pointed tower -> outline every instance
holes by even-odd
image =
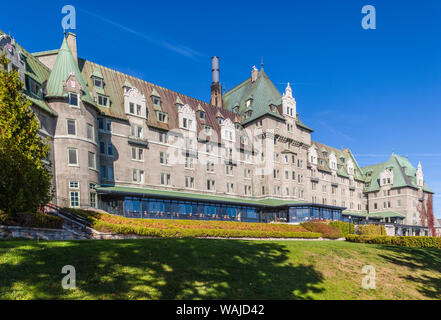
[[[51,72],[47,83],[46,92],[47,92],[46,97],[49,98],[59,97],[57,98],[67,97],[69,90],[78,91],[81,100],[89,103],[93,105],[95,104],[87,88],[86,83],[80,71],[77,63],[68,45],[67,39],[63,37],[63,42],[56,59],[55,63]],[[79,87],[72,88],[75,82],[78,82]],[[76,79],[73,81],[68,82],[68,78],[70,80]]]
[[[420,162],[419,161],[416,175],[416,183],[418,187],[420,189],[424,187],[424,177],[422,169],[422,166]]]
[[[53,148],[54,160],[53,164],[55,175],[56,204],[62,207],[88,207],[97,201],[96,194],[89,192],[91,183],[97,185],[101,184],[99,171],[100,165],[99,151],[97,141],[98,117],[99,111],[90,94],[83,76],[80,71],[77,63],[68,45],[67,39],[63,37],[63,42],[57,56],[49,77],[46,88],[47,93],[45,97],[50,108],[57,113],[57,119],[55,123],[54,135],[59,138],[53,140]]]
[[[292,95],[292,90],[290,86],[290,83],[288,83],[282,98],[283,114],[295,118],[296,118],[296,102]]]
[[[211,93],[211,97],[210,104],[222,108],[223,104],[222,99],[222,87],[220,83],[219,76],[219,58],[215,56],[212,59],[212,78]]]

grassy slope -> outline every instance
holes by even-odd
[[[441,249],[415,249],[343,242],[315,241],[248,241],[180,239],[48,242],[24,241],[0,241],[0,299],[227,299],[419,299],[432,298],[441,299]],[[367,264],[375,266],[377,274],[377,289],[368,291],[361,288],[361,267]],[[75,266],[77,274],[77,289],[68,291],[61,289],[62,267],[69,264]]]

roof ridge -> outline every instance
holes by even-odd
[[[83,58],[79,58],[90,63],[96,66],[104,68],[110,71],[118,73],[127,77],[129,77],[135,80],[138,80],[161,89],[162,90],[166,90],[172,93],[178,94],[189,98],[197,102],[205,104],[205,105],[217,108],[219,107],[210,104],[204,101],[190,96],[171,89],[163,87],[154,83],[148,81],[122,72],[105,66]],[[225,109],[224,109],[222,110],[229,111]]]

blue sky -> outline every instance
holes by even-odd
[[[11,34],[26,48],[32,52],[58,48],[62,42],[61,8],[68,4],[75,6],[79,56],[202,100],[209,101],[211,78],[210,57],[217,54],[221,60],[221,80],[227,90],[249,77],[253,64],[259,67],[263,56],[266,72],[282,93],[288,81],[292,85],[299,113],[304,123],[316,130],[312,138],[338,148],[350,147],[361,166],[386,161],[392,152],[407,156],[415,166],[421,160],[427,183],[435,192],[435,215],[441,219],[441,2],[436,0],[402,1],[395,0],[297,1],[274,1],[263,3],[252,1],[123,1],[24,1],[14,2],[8,1],[0,12],[0,29]],[[362,15],[361,8],[365,5],[375,5],[377,15],[376,30],[364,30],[361,26]]]

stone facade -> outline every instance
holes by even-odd
[[[30,93],[31,88],[25,87],[25,94],[33,99],[33,108],[41,124],[41,135],[47,138],[52,148],[48,160],[52,165],[56,194],[53,202],[60,206],[90,208],[99,206],[99,196],[95,190],[96,186],[112,185],[228,196],[233,198],[254,199],[274,198],[342,207],[355,214],[393,211],[405,215],[405,224],[422,224],[418,206],[431,192],[424,183],[421,165],[415,172],[405,166],[401,157],[395,167],[360,168],[350,149],[339,150],[312,140],[313,130],[304,125],[300,119],[296,102],[289,84],[281,96],[263,70],[253,69],[249,79],[223,94],[223,101],[219,101],[218,66],[219,61],[215,62],[212,90],[217,105],[209,104],[76,57],[76,36],[69,34],[61,49],[35,54],[29,53],[4,34],[0,40],[0,50],[5,51],[8,44],[16,46],[17,54],[11,59],[23,78],[34,78],[20,63],[39,66],[41,91],[38,95]],[[394,185],[395,170],[405,171],[405,184]],[[378,189],[371,189],[372,179],[380,180]],[[20,61],[19,54],[25,57]]]

